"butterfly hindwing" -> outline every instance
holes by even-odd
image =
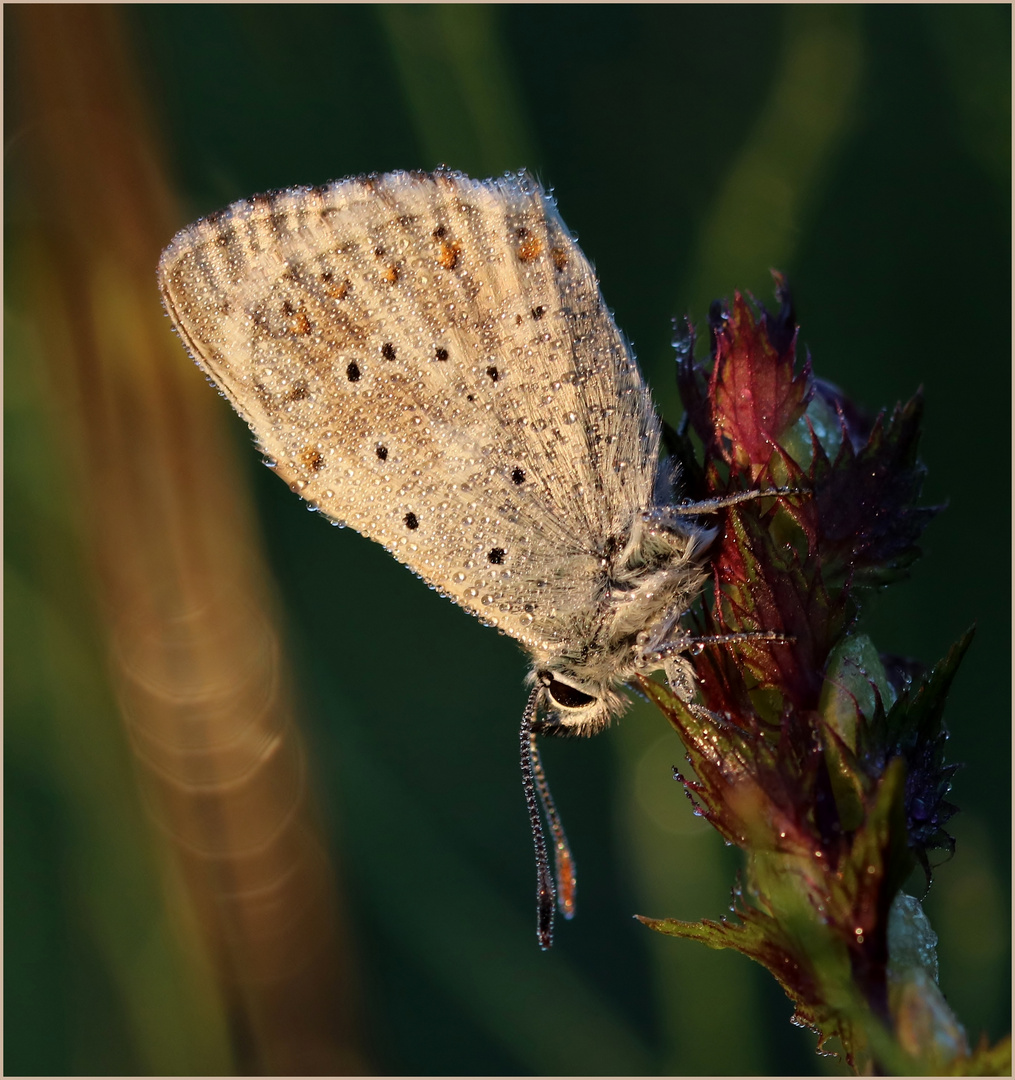
[[[623,543],[637,514],[650,505],[656,470],[658,423],[636,365],[600,294],[594,273],[541,187],[525,174],[480,183],[447,171],[432,175],[395,173],[245,200],[182,231],[164,253],[159,273],[165,305],[191,354],[247,421],[283,479],[323,512],[377,541],[441,591],[540,655],[580,648],[592,631],[603,583],[603,551]]]

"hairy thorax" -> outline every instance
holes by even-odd
[[[679,621],[700,593],[708,574],[702,564],[716,531],[679,517],[671,508],[656,509],[641,514],[635,521],[628,542],[612,556],[603,556],[602,585],[590,610],[577,617],[591,624],[591,633],[583,633],[581,649],[564,650],[537,663],[528,681],[543,685],[544,720],[540,727],[545,734],[587,735],[599,730],[626,707],[627,698],[618,690],[636,674],[671,668],[674,658],[692,642],[689,634],[680,628]]]

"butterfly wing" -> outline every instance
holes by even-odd
[[[283,479],[326,514],[377,541],[441,592],[526,645],[537,658],[579,649],[592,632],[604,583],[603,554],[623,545],[637,513],[650,505],[657,461],[658,422],[634,359],[603,302],[594,273],[542,188],[525,173],[483,183],[443,170],[433,175],[399,173],[345,180],[320,188],[290,190],[243,201],[182,231],[163,254],[158,274],[165,306],[192,356],[248,423]]]

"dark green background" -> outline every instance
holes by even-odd
[[[562,214],[599,270],[604,293],[635,348],[664,415],[677,421],[669,319],[686,313],[703,326],[709,299],[743,287],[768,301],[771,265],[788,273],[816,371],[874,410],[925,388],[926,501],[949,506],[929,530],[912,579],[868,600],[863,623],[881,649],[934,662],[973,621],[978,633],[950,699],[951,755],[966,766],[955,778],[957,856],[940,869],[925,906],[940,936],[941,984],[973,1038],[1006,1032],[1010,1014],[1010,37],[1009,7],[576,7],[157,6],[123,9],[190,219],[263,189],[329,181],[355,172],[448,165],[482,176],[526,166],[555,189]],[[515,758],[526,666],[519,649],[426,589],[377,547],[306,512],[250,451],[246,458],[289,623],[318,789],[347,891],[357,946],[368,1049],[378,1072],[418,1074],[814,1072],[813,1037],[788,1025],[790,1006],[767,974],[740,958],[653,936],[631,914],[719,917],[738,861],[713,835],[674,845],[665,872],[696,883],[667,910],[649,909],[628,813],[630,763],[666,731],[644,705],[599,739],[548,746],[547,767],[580,867],[579,913],[546,957],[535,948],[532,859]],[[5,1065],[8,1073],[140,1070],[102,944],[89,937],[67,868],[76,859],[72,800],[32,759],[8,752],[5,763]],[[656,767],[662,777],[683,758],[676,742]],[[672,814],[691,813],[675,783]]]

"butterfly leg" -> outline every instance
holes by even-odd
[[[693,516],[715,513],[724,508],[757,499],[769,497],[791,495],[811,495],[809,489],[786,487],[762,489],[738,492],[705,500],[677,504],[667,508],[670,512],[682,516]]]
[[[697,655],[708,645],[729,644],[747,641],[765,641],[785,643],[792,643],[794,639],[773,631],[752,631],[695,637],[680,629],[675,636],[661,645],[642,653],[639,665],[644,671],[663,670],[671,689],[685,706],[700,720],[706,720],[728,727],[732,720],[730,714],[721,714],[707,708],[695,700],[697,685],[696,673],[686,653]]]

